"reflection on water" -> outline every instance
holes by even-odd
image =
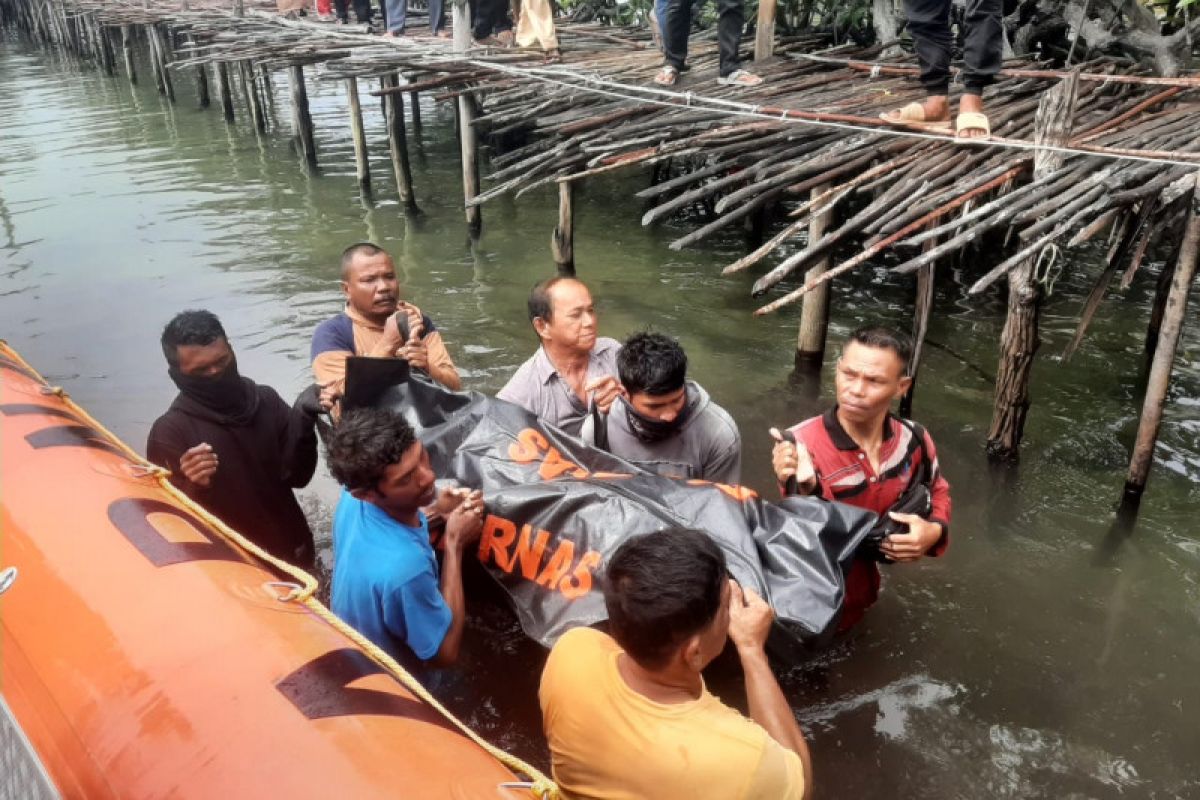
[[[1059,360],[1096,267],[1085,257],[1060,280],[1043,313],[1045,343],[1034,372],[1034,403],[1020,472],[990,470],[982,457],[1005,300],[1001,291],[967,302],[963,289],[976,275],[970,256],[942,268],[915,414],[934,434],[954,494],[953,546],[944,560],[890,569],[884,597],[859,630],[817,659],[783,670],[784,688],[810,733],[822,797],[1178,797],[1200,795],[1196,665],[1200,660],[1200,546],[1194,519],[1200,495],[1200,325],[1187,329],[1155,469],[1136,532],[1110,536],[1139,404],[1145,322],[1157,264],[1104,307],[1083,348],[1068,364]],[[208,307],[223,318],[245,373],[292,395],[307,383],[310,331],[339,308],[336,257],[352,241],[373,239],[394,253],[410,296],[437,320],[470,386],[495,391],[536,344],[522,311],[528,286],[553,271],[547,242],[557,209],[553,188],[485,206],[485,237],[475,246],[464,237],[455,138],[448,111],[425,101],[423,133],[410,132],[420,218],[404,219],[396,202],[379,105],[364,101],[377,204],[366,208],[357,197],[343,91],[336,85],[309,82],[322,169],[308,177],[289,144],[283,81],[266,136],[256,136],[244,114],[228,127],[217,112],[195,110],[189,73],[177,76],[178,106],[167,105],[150,87],[107,78],[58,54],[29,49],[8,32],[0,35],[0,334],[124,438],[140,447],[153,420],[174,396],[156,340],[163,324],[180,308]],[[605,334],[619,337],[647,325],[679,335],[689,353],[693,374],[735,416],[744,434],[747,483],[770,488],[768,429],[819,411],[827,388],[789,376],[796,321],[792,313],[755,320],[748,291],[755,275],[721,278],[719,269],[745,251],[739,231],[712,238],[702,250],[670,251],[682,224],[643,229],[630,196],[647,178],[638,174],[589,182],[578,190],[578,266],[598,300]],[[522,636],[498,594],[474,592],[465,666],[432,679],[455,710],[486,736],[544,765],[535,690],[544,653]],[[913,286],[877,266],[835,286],[832,340],[868,319],[908,326]],[[335,487],[323,476],[302,494],[306,510],[326,542]],[[742,703],[738,670],[718,667],[709,683],[732,702]]]

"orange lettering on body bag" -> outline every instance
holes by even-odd
[[[516,540],[517,532],[515,524],[503,518],[489,514],[485,521],[483,530],[481,534],[478,555],[479,560],[485,564],[490,560],[505,572],[511,572],[513,564],[509,557],[507,548]]]
[[[487,515],[481,535],[478,556],[482,563],[492,563],[506,573],[513,574],[516,567],[520,566],[520,576],[526,580],[533,581],[551,591],[559,591],[568,600],[575,600],[589,593],[594,583],[592,572],[602,563],[602,555],[589,549],[574,565],[576,549],[573,541],[561,540],[543,569],[542,564],[552,535],[549,531],[534,528],[531,524],[522,525],[519,532],[515,523],[495,515]]]

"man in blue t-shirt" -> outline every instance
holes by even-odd
[[[482,528],[483,502],[479,492],[451,489],[436,493],[429,457],[406,420],[398,412],[380,409],[361,409],[345,414],[328,442],[327,459],[332,475],[344,486],[335,515],[333,529],[335,563],[332,584],[332,611],[397,659],[410,652],[421,660],[447,666],[457,660],[466,617],[461,575],[463,549],[478,540]],[[440,572],[430,540],[426,508],[445,519],[444,554]]]

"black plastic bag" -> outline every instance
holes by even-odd
[[[380,393],[378,404],[404,412],[428,451],[435,474],[483,491],[488,513],[478,551],[481,562],[511,597],[525,633],[548,647],[566,630],[606,619],[599,583],[607,559],[625,538],[679,524],[705,531],[724,549],[733,578],[761,594],[774,607],[778,621],[771,644],[778,652],[819,642],[835,629],[844,595],[844,582],[856,549],[875,521],[875,515],[852,507],[812,498],[790,497],[778,503],[766,502],[750,489],[655,476],[559,431],[518,406],[476,393],[454,393],[416,378]]]

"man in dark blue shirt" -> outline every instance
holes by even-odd
[[[480,493],[448,488],[437,494],[428,455],[401,413],[379,409],[360,409],[345,414],[328,443],[327,458],[332,474],[344,487],[334,518],[334,564],[331,607],[336,614],[392,656],[403,660],[409,651],[421,660],[449,666],[458,658],[466,616],[461,574],[462,552],[480,537],[484,507]],[[440,572],[430,540],[426,508],[445,517],[444,556]]]

